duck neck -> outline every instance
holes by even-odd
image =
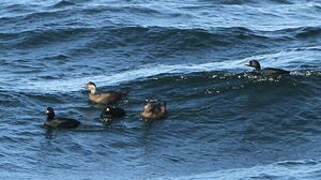
[[[90,89],[90,94],[94,94],[92,95],[96,94],[96,89],[94,88],[95,89]]]
[[[48,114],[47,117],[47,121],[50,121],[54,119],[55,114],[54,113],[52,114]]]
[[[259,65],[255,66],[255,70],[257,71],[261,71],[261,66],[258,64]]]

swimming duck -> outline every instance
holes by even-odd
[[[149,119],[159,119],[165,116],[167,112],[166,107],[166,102],[158,103],[158,101],[156,100],[146,100],[146,103],[144,107],[144,110],[141,112],[140,113],[144,118]]]
[[[122,97],[126,95],[126,93],[117,92],[113,91],[109,91],[102,93],[97,93],[96,91],[96,87],[95,83],[91,82],[88,82],[85,87],[86,89],[90,90],[89,96],[89,100],[92,102],[100,104],[110,104],[115,103],[121,99]]]
[[[121,118],[121,117],[125,116],[126,113],[125,112],[122,108],[118,107],[110,106],[106,106],[104,110],[102,112],[100,116],[101,121],[102,121],[109,124],[111,123],[113,119],[117,118]]]
[[[78,127],[81,123],[78,120],[65,118],[55,118],[55,113],[53,108],[52,107],[48,107],[46,111],[47,116],[47,120],[44,123],[45,126],[52,128],[74,128]]]
[[[285,70],[273,68],[267,68],[261,69],[260,63],[259,62],[255,60],[252,60],[247,63],[244,65],[255,68],[255,71],[259,73],[266,74],[276,75],[279,74],[289,74],[290,72]]]

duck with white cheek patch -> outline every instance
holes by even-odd
[[[166,106],[166,102],[161,102],[161,103],[156,100],[146,100],[146,103],[142,112],[140,112],[141,116],[145,118],[147,120],[153,120],[162,118],[166,116],[167,112]]]
[[[100,93],[97,92],[96,84],[92,82],[88,82],[84,87],[90,91],[89,96],[89,100],[94,103],[101,104],[113,104],[119,101],[125,96],[128,95],[125,93],[113,91],[109,91]]]

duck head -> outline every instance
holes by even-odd
[[[84,88],[88,89],[93,95],[96,91],[96,84],[92,82],[88,82],[85,86]]]
[[[260,63],[256,60],[252,60],[250,61],[244,65],[247,66],[255,68],[255,70],[260,71],[261,69]]]
[[[155,104],[159,101],[155,99],[146,99],[145,102],[144,111],[146,112],[150,112],[154,111],[155,107]]]
[[[47,114],[47,119],[50,120],[48,119],[53,119],[55,115],[54,109],[51,107],[49,107],[47,108],[45,113]]]

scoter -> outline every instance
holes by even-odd
[[[112,104],[117,102],[123,98],[123,97],[127,95],[126,93],[119,92],[113,91],[109,91],[101,93],[97,93],[96,90],[96,84],[92,82],[88,82],[85,86],[86,89],[90,90],[89,96],[89,100],[94,103],[101,104]]]
[[[158,100],[146,100],[146,103],[142,112],[140,112],[141,116],[143,116],[145,119],[150,120],[159,119],[165,117],[167,113],[166,104],[166,102],[158,102]]]
[[[282,69],[271,68],[267,68],[261,69],[260,63],[259,62],[255,60],[252,60],[247,63],[244,65],[255,68],[255,72],[263,74],[277,75],[286,74],[290,74],[290,72]]]
[[[109,124],[114,120],[112,119],[120,118],[126,115],[125,111],[122,108],[113,106],[108,105],[110,106],[106,106],[102,112],[100,116],[100,120],[105,123]]]
[[[78,120],[66,118],[55,118],[55,113],[53,108],[52,107],[48,107],[46,111],[47,116],[47,120],[45,120],[44,124],[46,127],[53,128],[74,128],[78,127],[81,123]]]

